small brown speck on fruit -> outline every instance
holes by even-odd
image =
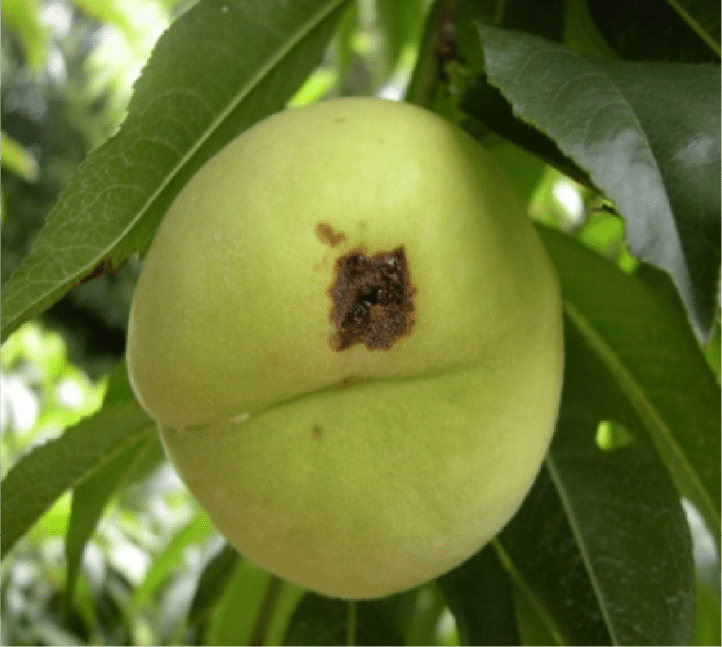
[[[316,225],[315,232],[317,237],[323,244],[328,244],[333,248],[346,239],[345,233],[337,232],[327,223],[319,223]]]

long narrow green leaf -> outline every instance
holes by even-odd
[[[720,259],[720,113],[719,68],[713,65],[638,63],[583,57],[564,47],[528,34],[513,33],[482,25],[480,29],[487,79],[510,103],[515,115],[552,139],[560,151],[588,173],[592,183],[613,200],[626,222],[626,236],[632,254],[669,272],[698,331],[708,334],[715,311]],[[530,127],[517,124],[519,133]]]
[[[391,72],[394,68],[404,48],[418,36],[422,26],[424,15],[424,5],[423,0],[376,0],[375,4],[379,25],[386,47],[388,59],[387,64]]]
[[[120,487],[130,479],[142,476],[166,457],[157,434],[150,434],[130,445],[96,470],[93,474],[74,489],[71,510],[65,542],[66,562],[65,614],[69,613],[72,607],[73,598],[85,546],[95,529],[110,499]],[[122,403],[127,404],[135,401],[129,381],[125,361],[121,360],[111,374],[103,406],[108,407]]]
[[[556,434],[542,473],[521,511],[502,533],[499,541],[520,586],[530,592],[553,634],[569,644],[690,644],[694,628],[695,585],[690,533],[678,494],[626,393],[573,320],[567,317],[565,336],[567,357],[564,392]],[[600,446],[597,439],[600,423],[614,423],[624,441]]]
[[[25,0],[21,2],[14,0],[2,0],[0,5],[3,21],[18,38],[29,66],[35,72],[40,72],[47,61],[49,38],[48,28],[42,19],[42,8],[39,0]]]
[[[148,439],[155,431],[155,427],[148,417],[132,401],[107,407],[69,429],[61,436],[33,449],[12,467],[2,482],[2,497],[0,501],[0,515],[3,521],[2,554],[6,554],[23,534],[35,523],[40,516],[65,491],[80,484],[102,466],[112,460],[130,446]]]
[[[510,573],[518,596],[524,599],[527,613],[533,612],[535,620],[553,640],[551,644],[568,645],[584,644],[595,645],[612,645],[609,629],[603,620],[598,603],[568,518],[547,470],[543,467],[521,508],[497,538],[496,547],[504,564]]]
[[[117,490],[131,475],[154,444],[159,442],[155,436],[144,436],[110,460],[87,479],[76,487],[74,491],[65,545],[67,575],[66,579],[65,596],[66,613],[70,611],[85,546],[92,535],[110,499]]]
[[[141,77],[137,81],[126,119],[116,135],[90,154],[68,185],[24,261],[6,283],[2,295],[2,339],[24,322],[48,307],[79,282],[99,271],[113,271],[133,253],[144,252],[170,202],[195,171],[226,143],[255,122],[281,108],[319,61],[348,0],[203,0],[187,11],[161,36]]]
[[[720,42],[720,6],[716,3],[707,2],[703,0],[665,0],[680,16],[719,57],[721,53]]]
[[[440,577],[438,583],[455,618],[462,645],[519,645],[520,640],[509,579],[493,548],[492,544],[488,544],[480,551],[458,567]]]
[[[239,553],[226,542],[223,546],[207,563],[201,575],[188,615],[188,624],[192,626],[207,620],[218,604],[223,594],[229,585],[240,557]]]
[[[447,609],[447,603],[437,581],[433,581],[424,585],[395,594],[384,599],[391,611],[394,621],[394,625],[401,635],[403,645],[434,645],[445,639],[443,632],[455,632],[455,628],[442,627],[442,619]]]
[[[40,171],[39,165],[31,153],[16,140],[8,135],[4,131],[0,131],[0,147],[2,151],[2,167],[17,175],[27,182],[33,182],[38,179]]]
[[[718,3],[701,0],[637,0],[627,3],[611,3],[604,0],[585,0],[593,18],[603,36],[625,59],[653,61],[685,61],[690,62],[713,61],[720,56],[720,7]]]
[[[584,334],[568,319],[569,331],[566,337],[571,359],[567,364],[567,398],[563,404],[556,436],[547,460],[546,466],[569,520],[603,617],[614,644],[690,644],[694,627],[695,585],[690,533],[678,493],[644,430],[644,423],[623,388]],[[602,450],[596,441],[601,421],[621,425],[626,437],[620,445]]]
[[[298,604],[305,594],[305,590],[287,581],[281,581],[279,589],[272,605],[274,609],[269,609],[271,616],[265,627],[266,631],[265,633],[264,644],[270,646],[283,644],[283,640],[291,617]],[[265,629],[260,624],[259,618],[256,624],[256,630]],[[268,590],[265,598],[268,600]],[[260,630],[257,635],[260,637]]]
[[[402,640],[394,619],[390,605],[384,599],[378,600],[352,602],[324,597],[313,593],[307,593],[296,609],[289,623],[283,645],[343,645],[347,644],[370,645],[402,645]],[[355,605],[355,609],[349,609],[349,605]]]
[[[516,584],[550,634],[561,644],[684,644],[690,642],[694,623],[694,576],[689,533],[677,487],[704,513],[711,528],[719,527],[720,394],[684,315],[682,306],[669,279],[662,272],[643,265],[641,276],[625,275],[569,237],[544,229],[539,229],[560,274],[566,313],[566,354],[565,388],[556,435],[545,465],[523,507],[499,537],[501,555]],[[605,451],[596,440],[600,430],[615,431],[619,442],[608,443]]]
[[[277,582],[271,585],[272,575],[245,560],[241,560],[234,569],[232,580],[226,587],[208,630],[208,640],[210,644],[221,645],[237,645],[262,644],[262,642],[251,643],[253,631],[270,585],[276,588]]]
[[[720,426],[720,390],[686,321],[683,308],[669,279],[663,273],[648,266],[642,266],[639,277],[625,275],[567,236],[543,228],[543,239],[558,269],[568,317],[609,372],[634,409],[648,437],[652,439],[681,493],[697,507],[715,537],[720,537]]]

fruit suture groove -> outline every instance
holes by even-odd
[[[389,349],[398,341],[412,332],[415,312],[413,299],[416,289],[411,283],[404,248],[399,247],[391,252],[380,252],[371,257],[367,256],[363,248],[358,248],[337,259],[334,270],[334,280],[329,290],[332,301],[330,320],[336,331],[330,340],[330,347],[336,351],[342,351],[362,342],[368,350]]]

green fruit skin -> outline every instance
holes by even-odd
[[[489,541],[516,511],[537,474],[554,429],[562,381],[563,351],[561,308],[557,277],[537,235],[492,159],[464,132],[421,108],[369,98],[347,98],[282,112],[254,125],[211,159],[182,190],[169,210],[148,253],[131,309],[127,354],[129,376],[139,402],[157,422],[168,455],[186,484],[221,532],[247,558],[282,577],[326,595],[348,598],[380,597],[423,583],[459,564]],[[332,350],[331,288],[335,259],[361,247],[369,255],[403,246],[415,291],[415,322],[411,333],[386,350],[370,350],[360,344],[343,351]],[[329,225],[341,242],[319,234],[318,224]]]

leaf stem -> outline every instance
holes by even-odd
[[[347,631],[346,646],[351,647],[355,646],[356,632],[356,626],[357,614],[356,601],[352,600],[348,602]]]
[[[443,21],[448,18],[454,0],[436,0],[430,9],[422,32],[417,59],[414,69],[405,94],[404,101],[428,108],[433,101],[439,81],[440,65],[438,48],[439,32]]]
[[[261,605],[250,639],[250,645],[257,646],[264,646],[270,624],[273,617],[276,605],[281,588],[282,580],[275,575],[271,575]]]

